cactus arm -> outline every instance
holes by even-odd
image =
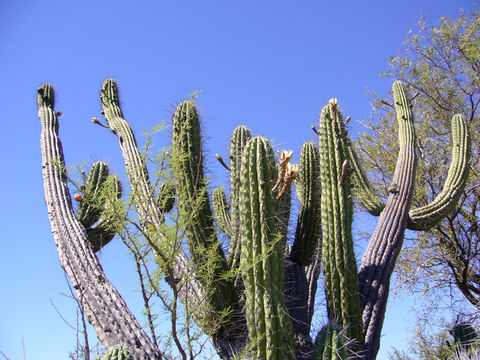
[[[465,188],[468,177],[470,154],[470,138],[468,134],[467,125],[462,115],[455,115],[452,119],[451,123],[452,135],[452,159],[443,189],[431,203],[425,206],[410,210],[409,217],[408,228],[415,230],[426,230],[437,224],[456,207],[461,196]]]
[[[199,277],[209,287],[213,288],[208,297],[215,310],[221,312],[228,308],[232,309],[237,300],[231,277],[227,280],[228,265],[214,229],[213,216],[207,191],[207,181],[204,175],[202,144],[199,116],[193,101],[187,100],[179,104],[174,116],[172,142],[172,152],[175,159],[172,164],[172,168],[177,190],[177,197],[181,215],[185,225],[185,231],[192,261],[196,268],[196,272]],[[207,259],[211,262],[205,267]]]
[[[118,292],[107,279],[97,258],[88,243],[87,237],[84,228],[76,218],[73,209],[70,195],[66,182],[64,158],[62,145],[58,135],[58,121],[53,108],[54,104],[54,91],[50,84],[46,84],[38,89],[38,114],[42,124],[41,140],[42,162],[45,196],[53,235],[56,243],[61,265],[68,275],[90,323],[95,327],[99,339],[106,348],[121,342],[131,345],[137,358],[150,359],[161,359],[160,354],[130,311]]]
[[[77,217],[84,227],[88,228],[94,224],[99,218],[102,211],[103,203],[101,194],[103,186],[104,185],[109,173],[108,165],[102,161],[97,161],[91,166],[88,177],[85,184],[85,189],[82,200],[79,205],[77,213]]]
[[[302,146],[300,158],[300,166],[298,180],[296,181],[297,193],[299,196],[301,205],[298,217],[295,237],[292,248],[291,256],[293,261],[301,265],[309,265],[311,262],[318,246],[321,250],[320,237],[321,214],[320,203],[320,157],[318,149],[313,143],[307,142]]]
[[[241,185],[240,180],[242,156],[246,144],[251,137],[250,130],[246,127],[241,125],[235,128],[232,134],[230,142],[230,192],[231,230],[230,245],[227,257],[229,268],[233,270],[238,268],[240,261],[241,246],[240,237],[240,191]]]
[[[351,165],[354,190],[354,195],[365,209],[371,214],[378,217],[384,208],[385,204],[378,195],[369,182],[362,168],[358,157],[350,139],[347,139],[349,161]]]
[[[397,191],[389,196],[385,208],[380,215],[378,224],[371,238],[361,263],[359,274],[363,314],[363,332],[365,339],[365,349],[367,353],[367,358],[374,359],[379,349],[380,338],[388,296],[391,275],[403,242],[413,190],[416,165],[416,157],[415,148],[416,144],[412,109],[400,81],[393,83],[393,93],[399,130],[399,152],[393,182],[399,185]]]
[[[342,117],[337,107],[336,99],[332,99],[329,105],[325,106],[320,115],[319,143],[320,153],[321,187],[322,245],[322,263],[324,272],[328,319],[337,323],[342,327],[346,329],[346,333],[349,338],[356,341],[358,346],[362,340],[359,289],[356,262],[353,250],[353,243],[351,229],[353,218],[353,202],[351,198],[350,172],[346,168],[348,164],[345,131]]]
[[[231,239],[231,221],[230,217],[229,208],[223,188],[219,187],[214,189],[212,196],[212,203],[216,220],[217,220],[217,224],[227,237]]]
[[[287,316],[282,290],[283,280],[283,263],[282,259],[283,247],[279,232],[276,228],[275,211],[275,200],[273,196],[272,187],[276,177],[276,170],[271,145],[265,138],[255,137],[248,142],[245,149],[241,170],[242,197],[241,208],[241,228],[242,240],[241,267],[245,291],[245,307],[251,354],[251,359],[293,359],[292,350],[291,323]]]
[[[106,180],[100,193],[98,196],[102,198],[101,200],[103,205],[99,220],[92,226],[86,229],[87,236],[89,241],[92,245],[94,251],[96,252],[100,250],[112,240],[117,232],[116,219],[111,218],[116,216],[115,201],[120,199],[122,194],[122,189],[120,181],[118,177],[114,175],[110,175]]]
[[[118,137],[131,187],[132,193],[135,197],[136,210],[141,224],[152,224],[156,229],[160,229],[163,222],[163,214],[158,208],[153,189],[150,182],[144,160],[138,149],[134,134],[129,124],[124,118],[121,110],[116,82],[112,79],[106,79],[102,87],[101,94],[101,100],[105,117],[111,131]],[[192,274],[190,270],[190,261],[184,252],[177,252],[172,263],[175,278],[181,279],[186,282],[178,287],[180,298],[185,304],[189,304],[196,309],[197,319],[201,319],[206,314],[216,313],[216,310],[210,309],[203,311],[198,309],[205,309],[205,297],[208,292],[198,277]],[[211,338],[214,345],[219,353],[228,354],[237,346],[236,339],[231,340],[214,333]],[[159,237],[158,241],[167,242],[162,233],[155,233]],[[236,324],[241,329],[241,325]]]

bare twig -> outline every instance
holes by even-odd
[[[219,154],[216,154],[215,156],[218,161],[219,161],[221,165],[227,169],[229,172],[230,170],[230,169],[226,164],[223,159]]]

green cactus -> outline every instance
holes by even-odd
[[[109,348],[108,349],[104,354],[96,357],[96,360],[134,360],[134,358],[131,353],[128,347],[124,345],[118,344],[120,345],[115,345]]]
[[[173,175],[177,192],[177,197],[180,213],[184,221],[186,235],[192,261],[196,268],[197,275],[201,281],[213,290],[208,293],[209,302],[218,313],[223,313],[228,309],[232,310],[235,306],[237,295],[234,288],[232,276],[228,275],[229,269],[225,256],[216,235],[213,220],[213,216],[207,191],[207,180],[204,175],[202,145],[199,116],[193,101],[188,100],[179,104],[175,113],[173,123],[172,152],[175,159],[172,164]]]
[[[102,161],[96,161],[91,167],[87,179],[83,188],[85,189],[83,193],[82,199],[78,207],[77,217],[84,227],[88,228],[98,220],[103,209],[102,189],[109,174],[109,170],[107,164]]]
[[[442,190],[432,202],[422,207],[410,210],[408,228],[415,230],[426,230],[431,228],[442,220],[447,215],[454,210],[465,188],[468,177],[470,156],[470,140],[466,123],[462,115],[457,114],[453,117],[451,122],[452,138],[452,151],[451,162],[447,176]]]
[[[455,344],[457,344],[461,347],[465,348],[469,348],[479,337],[477,332],[474,327],[470,324],[466,323],[461,323],[455,325],[452,331],[452,334],[454,338]]]
[[[291,253],[292,260],[301,265],[309,265],[317,248],[321,251],[321,230],[320,226],[321,222],[320,179],[320,154],[317,146],[311,142],[307,142],[302,147],[300,157],[299,175],[295,181],[297,192],[301,205],[298,217],[296,231]]]
[[[109,170],[107,164],[102,161],[97,161],[91,167],[87,178],[84,185],[80,186],[84,190],[82,195],[78,194],[75,196],[79,199],[79,204],[77,212],[77,218],[84,227],[85,227],[88,239],[92,246],[94,251],[97,252],[112,240],[117,231],[114,224],[115,220],[110,213],[113,209],[113,202],[121,197],[122,190],[120,180],[114,175],[109,175]]]
[[[240,193],[241,183],[240,181],[242,157],[246,144],[251,137],[249,129],[244,126],[238,126],[233,131],[230,142],[230,204],[230,245],[227,258],[230,269],[238,269],[240,262],[241,247],[240,236]]]
[[[157,197],[157,206],[159,211],[164,214],[169,212],[173,209],[175,202],[175,198],[176,192],[175,188],[173,184],[163,183],[160,187],[159,193]]]
[[[389,282],[407,225],[423,228],[437,222],[456,206],[459,194],[463,191],[468,169],[469,140],[463,119],[457,115],[452,121],[453,141],[452,162],[443,192],[429,206],[410,211],[416,162],[413,114],[406,92],[398,81],[393,85],[393,92],[399,127],[400,152],[389,198],[384,205],[368,183],[345,130],[341,114],[334,99],[321,111],[319,138],[320,151],[311,142],[302,146],[300,169],[290,164],[291,152],[282,152],[277,167],[271,144],[263,137],[250,138],[250,132],[243,126],[236,128],[232,136],[230,155],[230,202],[221,188],[215,190],[212,197],[218,225],[231,240],[227,260],[216,235],[203,167],[203,157],[199,118],[193,101],[181,102],[174,116],[171,166],[176,194],[172,194],[172,186],[164,184],[158,192],[150,183],[144,156],[139,152],[134,135],[121,110],[116,83],[108,78],[102,87],[101,99],[108,127],[119,138],[139,220],[158,259],[169,246],[168,239],[162,232],[165,223],[163,214],[171,209],[175,196],[184,227],[189,257],[178,247],[164,262],[169,265],[167,280],[175,293],[193,313],[193,318],[208,335],[222,358],[229,359],[242,352],[252,359],[286,359],[311,360],[314,346],[309,333],[320,263],[319,256],[321,247],[329,323],[317,336],[314,359],[344,359],[346,355],[374,359],[377,354],[388,294]],[[52,88],[48,84],[39,89],[39,114],[42,124],[42,156],[47,206],[62,265],[67,271],[79,296],[84,296],[100,339],[105,346],[125,341],[137,358],[156,359],[163,356],[133,317],[119,295],[107,280],[91,248],[83,246],[89,240],[96,251],[112,237],[118,225],[109,218],[113,204],[105,194],[120,197],[118,178],[102,175],[103,164],[92,170],[79,212],[83,225],[73,216],[56,116]],[[379,216],[379,222],[366,251],[358,275],[352,242],[353,196],[372,213]],[[291,248],[286,242],[291,200],[290,185],[298,172],[297,191],[301,205],[294,242]],[[321,211],[322,240],[320,245],[318,222],[319,207]],[[102,204],[99,211],[90,205]],[[235,283],[239,273],[242,281]],[[148,223],[155,229],[149,232]]]
[[[222,187],[214,189],[212,196],[212,203],[216,220],[217,220],[217,224],[227,237],[231,239],[232,235],[231,230],[231,220],[229,211],[229,207],[225,193]]]
[[[316,338],[314,347],[313,360],[345,360],[351,355],[349,348],[350,340],[346,337],[343,328],[335,323],[329,323],[320,330]]]
[[[360,164],[360,162],[349,138],[347,138],[347,145],[349,157],[348,158],[352,174],[352,178],[354,187],[353,191],[355,196],[363,207],[371,214],[375,216],[378,216],[384,208],[385,204],[373,188],[369,182]]]
[[[362,328],[356,260],[354,255],[351,229],[353,218],[353,208],[348,153],[343,120],[335,99],[332,99],[329,104],[322,110],[320,118],[320,149],[321,193],[322,233],[322,258],[327,304],[327,311],[329,320],[337,323],[345,329],[348,337],[361,343],[362,335]]]
[[[283,250],[280,231],[277,227],[275,218],[276,204],[272,186],[277,174],[272,147],[268,141],[261,137],[255,137],[248,142],[245,149],[241,170],[241,215],[240,219],[242,239],[241,266],[246,298],[245,303],[245,309],[251,355],[252,359],[293,359],[291,331],[282,293],[283,275],[283,263],[282,258]]]
[[[118,220],[116,216],[115,202],[121,198],[122,192],[121,182],[117,176],[113,175],[109,175],[103,185],[101,193],[99,195],[102,199],[103,207],[99,220],[90,227],[86,229],[88,239],[92,246],[94,251],[96,252],[100,250],[111,241],[119,229],[117,228]]]

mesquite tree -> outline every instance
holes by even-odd
[[[378,351],[391,277],[407,228],[424,229],[433,226],[455,208],[468,176],[469,139],[465,123],[460,115],[452,119],[453,146],[452,160],[444,189],[432,203],[417,209],[410,209],[416,163],[416,145],[412,106],[400,81],[393,84],[393,94],[398,123],[399,155],[389,197],[385,203],[376,195],[366,179],[347,133],[335,98],[320,112],[319,147],[309,142],[302,146],[299,165],[290,164],[292,151],[280,152],[278,165],[270,142],[262,137],[252,137],[245,126],[236,127],[231,138],[230,168],[230,197],[220,187],[213,192],[213,213],[204,172],[200,122],[194,101],[188,100],[179,104],[173,119],[171,166],[179,213],[187,244],[169,244],[165,233],[165,208],[159,201],[168,191],[157,193],[150,181],[144,157],[139,151],[134,135],[121,110],[116,82],[108,78],[100,91],[103,110],[109,128],[118,137],[124,158],[132,195],[142,230],[164,272],[165,279],[192,314],[195,321],[210,338],[221,358],[276,359],[334,359],[353,358],[374,359]],[[124,343],[138,359],[168,358],[142,329],[102,270],[95,253],[119,231],[108,218],[108,207],[121,196],[118,180],[109,174],[105,163],[94,164],[86,181],[81,206],[75,215],[69,193],[52,87],[47,84],[38,89],[39,116],[42,123],[42,159],[47,207],[62,266],[70,277],[81,303],[101,342],[107,347]],[[353,250],[352,229],[354,197],[379,220],[358,271]],[[328,321],[313,341],[310,334],[317,283],[321,267],[324,274]],[[292,184],[295,184],[300,206],[293,244],[287,242]],[[219,242],[214,219],[230,241],[227,255]],[[107,199],[104,193],[113,194],[113,199]]]

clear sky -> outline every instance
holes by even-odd
[[[75,304],[60,294],[68,291],[51,232],[44,203],[39,140],[40,128],[36,106],[36,88],[46,82],[53,83],[57,92],[57,110],[63,110],[64,116],[60,118],[60,132],[68,165],[105,159],[116,172],[122,173],[123,162],[117,140],[110,132],[91,123],[91,116],[100,118],[99,88],[106,77],[114,77],[119,83],[124,113],[136,132],[139,142],[144,141],[140,134],[169,117],[175,104],[198,89],[207,140],[209,170],[218,185],[225,180],[225,171],[214,160],[214,153],[226,154],[229,135],[236,125],[245,124],[255,133],[268,136],[278,148],[288,148],[298,152],[303,141],[314,138],[310,126],[316,123],[319,110],[331,97],[337,97],[344,114],[352,116],[350,132],[354,135],[363,129],[356,120],[367,118],[372,110],[366,94],[369,88],[383,95],[392,84],[378,76],[386,68],[389,56],[396,54],[403,40],[423,13],[432,24],[442,15],[458,16],[460,8],[474,10],[474,0],[334,1],[209,1],[124,1],[100,0],[68,1],[0,0],[0,73],[3,84],[0,88],[0,147],[3,166],[0,178],[0,198],[4,205],[0,209],[0,350],[10,359],[23,359],[23,342],[27,360],[65,359],[76,343],[75,334],[58,315],[51,303],[55,303],[66,319],[75,324]],[[101,260],[108,277],[119,289],[131,308],[138,313],[142,306],[137,300],[134,266],[125,255],[127,251],[118,240],[107,246],[101,254]],[[379,359],[384,359],[392,346],[406,349],[412,318],[405,304],[396,300],[387,312]],[[168,145],[168,132],[156,138],[158,146]]]

